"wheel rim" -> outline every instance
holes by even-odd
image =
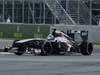
[[[48,55],[52,53],[52,47],[50,43],[51,42],[46,42],[43,47],[44,54]]]

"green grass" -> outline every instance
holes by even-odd
[[[17,40],[14,38],[0,38],[0,40]]]
[[[93,45],[100,45],[100,43],[93,43]]]
[[[4,49],[0,49],[0,52],[4,52]]]

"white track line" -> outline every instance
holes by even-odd
[[[12,54],[14,53],[8,52],[0,52],[0,54]]]

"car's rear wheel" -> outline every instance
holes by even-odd
[[[91,55],[93,51],[93,44],[88,42],[82,42],[81,45],[81,54],[84,55]]]

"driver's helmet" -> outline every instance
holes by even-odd
[[[47,39],[52,40],[50,39],[54,39],[53,35],[51,34],[50,33],[47,37]]]

